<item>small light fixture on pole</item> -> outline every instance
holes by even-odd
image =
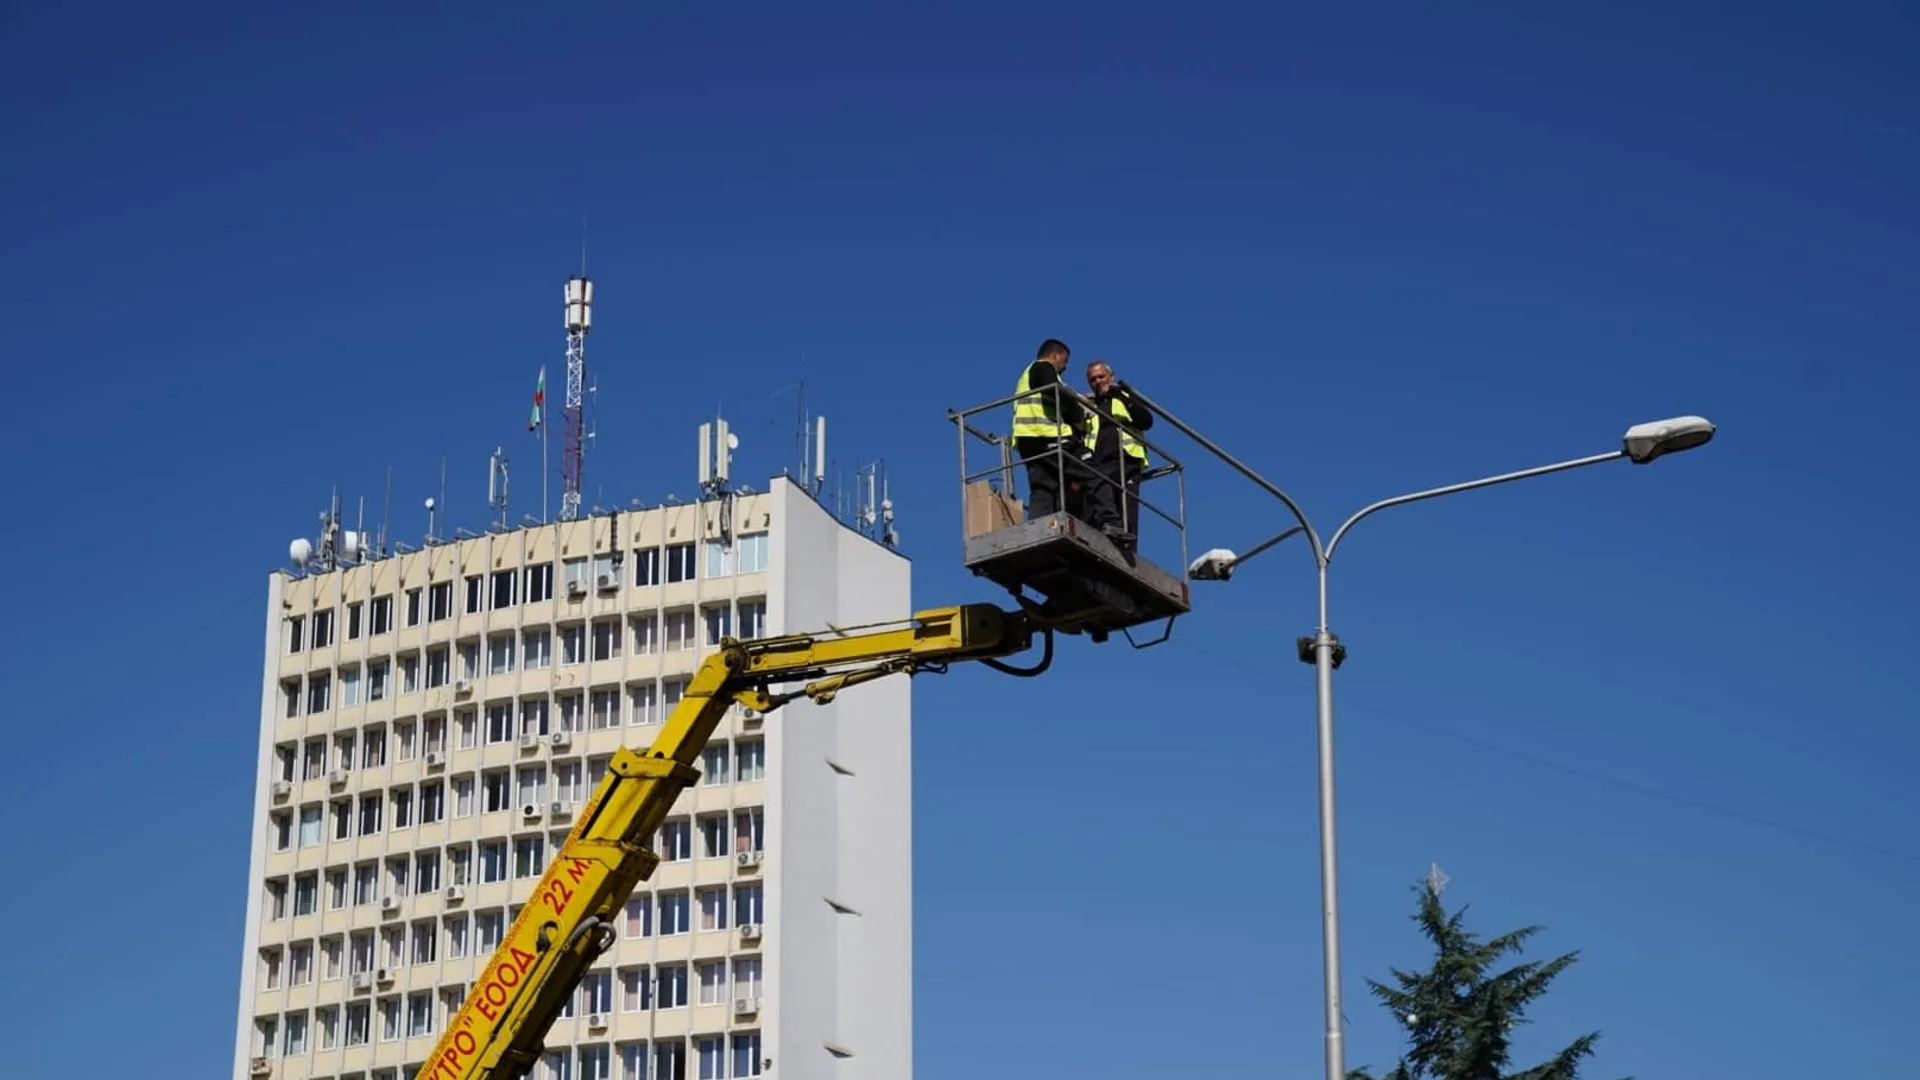
[[[1335,813],[1332,674],[1346,659],[1346,649],[1328,628],[1327,571],[1338,544],[1352,526],[1382,509],[1622,459],[1640,464],[1707,444],[1717,431],[1714,424],[1699,416],[1685,416],[1633,425],[1625,432],[1618,450],[1397,496],[1367,505],[1345,520],[1324,544],[1300,507],[1283,491],[1136,391],[1135,396],[1160,416],[1285,504],[1297,523],[1239,555],[1226,548],[1209,549],[1187,567],[1191,579],[1227,581],[1241,564],[1298,533],[1307,534],[1318,576],[1318,620],[1314,635],[1297,639],[1299,659],[1316,667],[1323,951],[1325,1011],[1325,1080],[1347,1080],[1342,1027],[1337,848]]]

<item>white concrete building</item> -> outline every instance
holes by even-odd
[[[298,1080],[402,1080],[413,1075],[544,868],[616,746],[648,744],[698,662],[722,635],[759,636],[903,618],[911,614],[908,561],[844,526],[784,477],[768,491],[732,500],[732,542],[720,543],[720,502],[647,509],[489,534],[341,568],[269,576],[259,751],[233,1076]],[[683,795],[656,843],[665,861],[628,903],[620,940],[593,967],[551,1033],[535,1080],[689,1080],[745,1076],[911,1078],[910,681],[895,677],[852,689],[828,707],[800,701],[765,718],[728,717],[703,758],[703,780]]]

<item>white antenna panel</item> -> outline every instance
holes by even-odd
[[[356,561],[360,560],[364,554],[366,545],[366,536],[363,532],[351,531],[343,531],[339,556],[343,560]]]
[[[311,559],[312,551],[312,543],[305,538],[296,538],[289,544],[289,559],[294,565],[304,568]]]
[[[814,477],[817,483],[824,483],[826,455],[826,421],[824,416],[818,416],[816,420],[816,439],[814,459]]]
[[[699,473],[698,480],[701,485],[707,485],[713,478],[712,442],[713,432],[713,425],[709,423],[701,423],[699,430]]]
[[[717,419],[716,425],[719,441],[716,451],[715,473],[717,479],[724,483],[730,478],[730,460],[732,453],[739,445],[737,437],[731,433],[726,422],[722,419]]]
[[[591,280],[583,277],[574,277],[567,281],[565,290],[566,312],[566,329],[570,332],[584,332],[590,329],[593,286]]]

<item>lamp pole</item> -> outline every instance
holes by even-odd
[[[1703,417],[1690,416],[1636,425],[1625,432],[1621,449],[1392,497],[1367,505],[1347,518],[1324,544],[1303,510],[1286,493],[1215,444],[1135,391],[1136,399],[1283,503],[1297,523],[1238,556],[1226,549],[1212,549],[1195,560],[1188,570],[1194,579],[1226,581],[1240,564],[1300,532],[1307,535],[1317,572],[1318,614],[1314,635],[1297,639],[1298,657],[1316,668],[1320,875],[1323,952],[1325,1080],[1346,1080],[1342,1014],[1334,750],[1333,672],[1342,664],[1347,651],[1330,629],[1328,614],[1328,569],[1339,542],[1360,520],[1392,507],[1622,459],[1643,465],[1663,455],[1699,447],[1712,439],[1716,428]]]

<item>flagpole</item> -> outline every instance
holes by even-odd
[[[548,495],[549,472],[548,459],[548,425],[546,421],[546,411],[543,397],[540,407],[541,421],[542,465],[541,469],[542,481],[542,510],[541,521],[543,525],[550,521]]]

